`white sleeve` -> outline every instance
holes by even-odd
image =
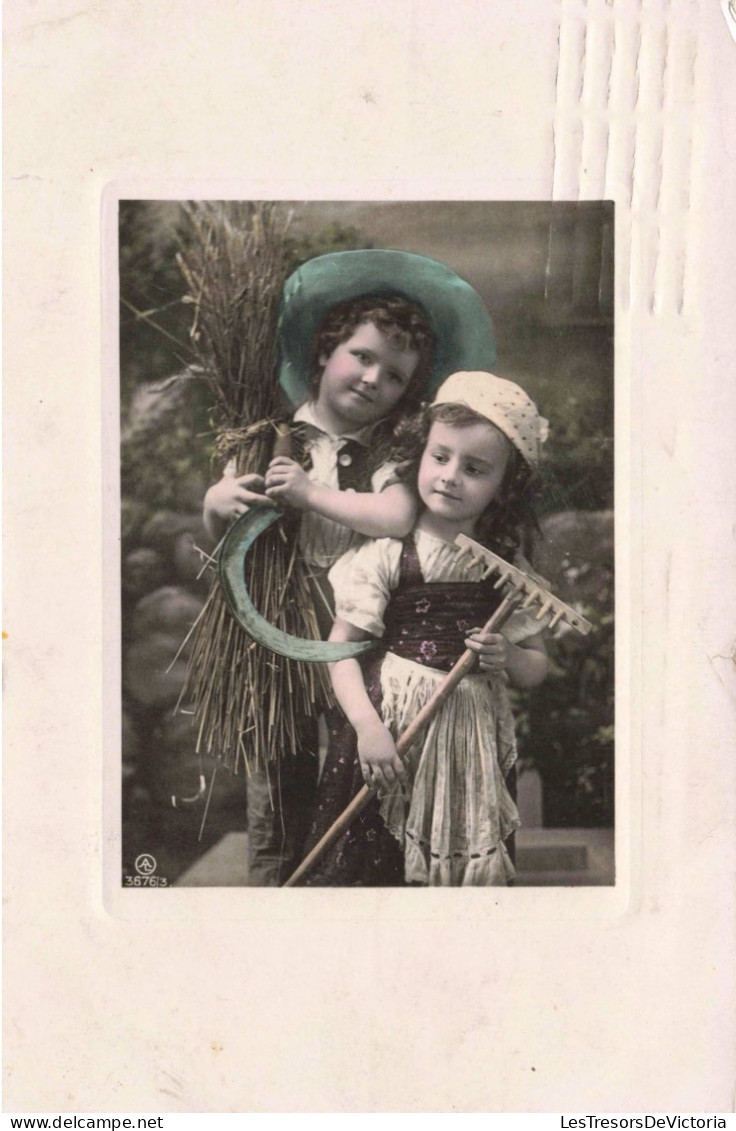
[[[551,618],[551,614],[546,615],[541,621],[535,619],[539,606],[524,610],[517,610],[512,613],[508,621],[500,631],[511,643],[518,644],[524,640],[541,633],[547,626]]]
[[[334,591],[336,616],[358,628],[380,638],[384,632],[383,615],[392,591],[398,584],[402,543],[394,539],[385,538],[366,542],[343,556],[330,571],[329,579]]]

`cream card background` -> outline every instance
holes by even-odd
[[[86,6],[67,0],[6,3],[6,641],[5,895],[6,901],[6,1109],[18,1111],[725,1111],[733,1105],[734,501],[734,190],[736,186],[736,50],[719,5],[703,0],[526,0],[490,6],[476,0],[343,4],[323,0],[101,1]],[[103,392],[101,197],[129,186],[131,196],[363,199],[615,199],[617,207],[617,532],[619,579],[619,881],[613,892],[394,893],[168,892],[140,892],[136,907],[103,904],[103,858],[116,833],[103,819],[103,735],[113,732],[115,546],[102,539],[117,505],[110,467],[115,405]]]

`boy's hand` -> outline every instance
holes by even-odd
[[[281,456],[271,460],[267,471],[265,481],[266,493],[268,497],[290,505],[301,510],[309,508],[310,499],[315,487],[307,474],[300,465],[290,458]]]
[[[495,633],[484,633],[481,628],[472,628],[465,642],[466,647],[477,653],[479,659],[478,666],[481,671],[500,672],[505,671],[508,665],[512,646],[503,634]]]
[[[252,506],[270,505],[270,501],[265,494],[265,482],[263,476],[252,473],[236,477],[225,476],[208,490],[205,496],[205,512],[227,522],[245,513],[246,509]]]
[[[407,772],[397,752],[394,740],[390,732],[380,720],[376,718],[357,729],[358,752],[365,782],[371,788],[387,789],[397,781],[404,785],[407,780]]]

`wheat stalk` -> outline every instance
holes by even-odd
[[[192,305],[191,345],[213,396],[213,414],[219,430],[215,448],[221,460],[236,456],[238,474],[264,471],[271,455],[275,420],[282,416],[276,374],[276,346],[279,305],[287,270],[285,236],[289,221],[278,204],[196,204],[185,206],[193,240],[176,257],[189,291],[185,300]],[[216,578],[195,630],[183,699],[192,703],[198,750],[237,770],[243,760],[248,770],[296,753],[304,719],[318,714],[328,693],[323,669],[273,655],[252,642],[232,618]],[[250,551],[247,564],[249,593],[263,617],[295,636],[320,639],[306,572],[296,551],[297,530],[286,540],[280,526],[267,530]]]

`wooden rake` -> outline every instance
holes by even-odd
[[[592,630],[591,623],[540,585],[536,579],[517,568],[468,537],[461,534],[454,540],[462,549],[457,561],[470,557],[483,560],[484,565],[482,580],[499,573],[494,588],[504,592],[503,600],[483,628],[484,633],[498,632],[517,608],[525,609],[537,606],[536,620],[540,622],[540,628],[555,628],[561,621],[585,636]],[[477,653],[467,648],[462,655],[438,685],[434,693],[400,737],[396,744],[397,753],[402,760],[417,742],[425,729],[463,677],[473,669],[477,662]],[[371,799],[375,791],[364,785],[355,797],[282,886],[287,887],[295,886],[304,877]]]

